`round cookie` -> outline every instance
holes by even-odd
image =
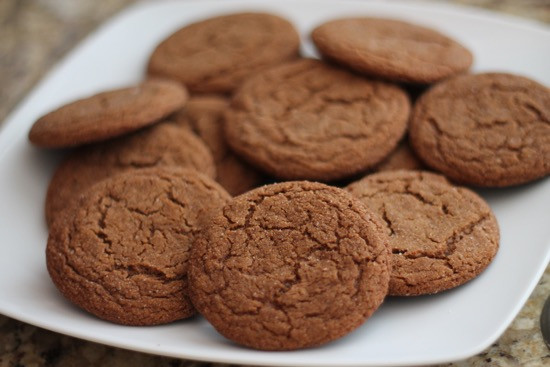
[[[200,231],[202,216],[210,210],[218,209],[230,198],[223,188],[209,178],[195,171],[176,168],[155,168],[121,174],[96,184],[80,197],[78,205],[70,218],[54,221],[50,231],[46,252],[47,267],[54,284],[67,299],[87,311],[103,319],[124,325],[152,325],[166,323],[193,315],[195,311],[188,297],[188,285],[187,276],[189,252],[196,235]]]
[[[188,97],[186,89],[177,83],[165,80],[156,80],[152,79],[132,87],[103,92],[90,97],[78,100],[63,106],[43,116],[36,121],[29,132],[29,140],[37,146],[53,148],[70,147],[96,142],[123,135],[159,121],[166,116],[183,107]]]
[[[466,70],[471,66],[473,59],[471,52],[452,39],[432,29],[398,20],[379,18],[347,18],[330,21],[319,26],[312,32],[312,39],[320,53],[327,58],[349,67],[357,71],[392,80],[416,83],[432,83]]]
[[[280,179],[302,179],[328,181],[348,177],[372,167],[385,158],[395,147],[405,132],[410,109],[410,105],[406,93],[396,86],[376,81],[372,81],[312,59],[303,59],[275,67],[250,79],[235,93],[230,109],[226,112],[225,131],[228,144],[233,150],[258,168]]]
[[[434,86],[418,100],[414,108],[410,124],[410,141],[414,150],[427,165],[441,172],[454,181],[469,184],[488,187],[501,187],[525,183],[550,174],[550,90],[534,81],[517,75],[498,73],[483,74],[459,76]]]
[[[81,193],[94,184],[108,177],[130,170],[163,166],[178,166],[192,168],[211,177],[215,177],[215,166],[210,152],[203,142],[190,132],[167,123],[162,123],[132,134],[99,144],[83,147],[71,153],[58,167],[48,187],[45,207],[47,223],[50,225],[55,217],[61,215]]]
[[[190,129],[202,139],[208,147],[212,153],[216,167],[217,174],[216,179],[231,195],[238,195],[260,185],[264,181],[264,177],[251,166],[239,158],[231,151],[227,145],[223,131],[223,114],[229,105],[228,100],[222,97],[208,96],[192,97],[184,108],[170,118],[177,124]]]
[[[496,219],[486,202],[471,190],[451,185],[443,176],[421,171],[389,171],[370,175],[348,186],[347,190],[385,221],[385,231],[389,235],[392,252],[392,269],[389,294],[405,296],[428,294],[432,294],[458,286],[476,277],[487,267],[496,254],[499,244],[499,231]]]
[[[403,139],[399,144],[395,150],[374,169],[375,172],[387,171],[396,170],[420,170],[424,168],[424,166],[421,161],[417,158],[415,154],[412,150],[409,144],[407,139]]]
[[[264,68],[298,57],[300,40],[297,32],[287,20],[271,14],[261,13],[239,13],[211,18],[185,26],[160,43],[151,55],[148,65],[148,71],[150,75],[166,77],[178,80],[194,92],[226,93],[231,91],[241,84],[242,80]]]
[[[199,312],[224,336],[242,345],[263,350],[289,350],[320,345],[345,335],[363,323],[381,304],[387,291],[389,276],[389,251],[381,222],[360,203],[343,190],[317,183],[303,181],[280,183],[261,187],[234,198],[218,211],[213,213],[194,245],[189,262],[189,279],[191,300]]]

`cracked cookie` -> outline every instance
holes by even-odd
[[[247,77],[267,67],[298,57],[300,41],[298,33],[288,21],[275,15],[263,13],[239,13],[211,18],[185,26],[160,43],[150,57],[147,70],[150,75],[167,77],[181,82],[194,92],[223,93],[231,92]]]
[[[464,71],[471,66],[473,59],[471,52],[454,40],[432,29],[398,20],[378,18],[348,18],[331,21],[323,24],[312,31],[312,40],[321,54],[325,57],[360,72],[373,76],[383,77],[390,80],[417,83],[433,83]]]
[[[204,231],[200,233],[191,252],[189,271],[190,296],[197,310],[224,336],[242,345],[263,350],[289,350],[320,345],[345,335],[361,325],[381,304],[386,294],[389,280],[389,250],[383,226],[379,219],[348,193],[343,190],[317,183],[303,181],[281,183],[261,187],[234,198],[207,220]]]
[[[525,183],[550,174],[550,90],[537,82],[516,75],[500,73],[488,73],[484,74],[460,76],[436,85],[423,95],[415,105],[410,124],[410,141],[414,150],[427,165],[441,172],[454,181],[462,183],[488,187],[501,187]]]
[[[248,80],[236,91],[230,107],[225,116],[225,131],[227,142],[234,151],[258,168],[280,179],[302,179],[328,181],[346,178],[372,167],[385,158],[395,147],[405,132],[410,109],[409,97],[399,87],[382,82],[369,80],[316,60],[303,59],[277,66]]]
[[[54,221],[51,228],[46,251],[47,268],[55,285],[66,298],[83,309],[103,319],[124,325],[152,325],[165,323],[194,315],[195,310],[189,300],[187,274],[189,252],[195,237],[201,228],[201,216],[210,210],[223,206],[230,197],[225,190],[211,179],[195,171],[176,168],[154,168],[122,174],[96,184],[80,197],[74,214],[67,219]]]
[[[203,140],[212,153],[216,167],[217,174],[216,179],[231,195],[238,195],[260,185],[265,179],[258,171],[235,155],[229,148],[226,143],[223,131],[223,114],[230,103],[226,98],[211,96],[192,97],[183,109],[171,117],[172,121],[181,126],[189,128]]]
[[[106,178],[130,170],[163,166],[176,166],[192,168],[213,178],[215,174],[215,168],[212,156],[208,149],[200,139],[190,132],[167,123],[162,123],[129,135],[98,144],[82,147],[71,153],[57,169],[49,185],[45,202],[46,221],[50,225],[56,216],[60,216],[85,189]]]
[[[36,121],[29,132],[29,140],[37,146],[53,148],[70,147],[101,141],[126,134],[157,122],[173,112],[183,107],[188,97],[188,93],[184,87],[172,81],[151,79],[136,86],[104,92],[67,104],[43,116]]]
[[[471,190],[451,185],[443,176],[421,171],[389,171],[370,175],[348,186],[347,190],[383,219],[392,252],[392,270],[389,290],[389,294],[405,296],[428,294],[432,294],[458,286],[478,276],[489,264],[496,254],[499,244],[499,231],[496,219],[487,203]]]

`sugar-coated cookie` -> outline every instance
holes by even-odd
[[[385,231],[389,235],[392,254],[392,269],[389,294],[405,296],[437,293],[463,284],[480,274],[489,264],[496,254],[499,246],[499,229],[495,217],[487,203],[480,197],[469,189],[452,185],[441,175],[419,171],[389,171],[370,175],[348,186],[347,190],[385,221]]]
[[[45,207],[47,224],[51,224],[55,217],[61,215],[70,205],[85,189],[106,178],[126,171],[138,169],[165,166],[176,166],[192,168],[213,178],[215,177],[215,167],[211,154],[202,141],[189,131],[181,129],[166,123],[162,123],[137,132],[133,134],[99,144],[82,147],[71,153],[60,165],[56,170],[47,190]]]
[[[436,85],[423,95],[415,105],[410,124],[410,141],[416,153],[430,167],[441,172],[454,181],[467,184],[489,187],[501,187],[525,183],[550,174],[550,89],[532,80],[516,75],[500,73],[488,73],[483,74],[459,76]]]
[[[194,315],[194,309],[188,298],[187,274],[189,251],[197,233],[201,227],[201,217],[209,211],[222,206],[231,197],[216,182],[196,171],[170,167],[133,171],[118,175],[94,185],[81,196],[72,216],[54,222],[51,227],[46,253],[47,267],[54,284],[67,299],[87,311],[103,319],[124,325],[152,325],[165,323]]]
[[[171,78],[181,82],[194,92],[223,93],[231,92],[247,77],[268,66],[277,64],[298,57],[300,39],[292,24],[278,16],[265,13],[238,13],[211,18],[188,25],[177,31],[158,45],[151,56],[148,65],[149,75]]]
[[[454,40],[433,29],[398,20],[379,18],[366,18],[348,18],[329,21],[317,27],[312,33],[312,40],[322,55],[341,64],[349,67],[357,71],[391,80],[418,83],[432,83],[464,71],[468,69],[472,63],[473,58],[471,52]]]
[[[395,170],[420,170],[424,168],[423,164],[418,158],[411,148],[406,138],[399,143],[399,144],[390,154],[387,158],[375,167],[374,171],[377,172]]]
[[[159,121],[164,117],[183,107],[188,98],[188,94],[185,88],[179,84],[171,81],[151,79],[136,86],[104,92],[67,104],[43,116],[36,121],[29,132],[29,140],[37,146],[53,148],[72,147],[82,145],[87,143],[96,142],[123,135]]]
[[[410,105],[407,94],[397,86],[377,81],[372,81],[316,60],[303,59],[277,66],[250,79],[237,91],[225,116],[225,131],[228,144],[233,150],[258,168],[280,179],[301,179],[327,181],[349,177],[372,167],[385,158],[395,147],[405,132],[410,110]]]
[[[386,295],[389,278],[389,251],[386,237],[379,219],[348,193],[343,190],[321,184],[302,181],[263,186],[236,197],[212,215],[194,245],[190,259],[189,280],[192,302],[200,313],[224,336],[242,345],[262,350],[289,350],[320,345],[343,336],[359,326],[378,308]]]
[[[215,162],[217,175],[216,180],[232,195],[238,195],[258,186],[265,181],[265,177],[254,168],[234,154],[229,148],[225,140],[223,129],[223,114],[229,105],[229,101],[225,98],[217,96],[198,96],[190,99],[185,108],[180,111],[171,117],[172,121],[179,125],[190,129],[201,138],[211,151]]]

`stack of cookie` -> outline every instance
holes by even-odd
[[[278,16],[261,13],[242,13],[207,19],[182,28],[159,44],[150,57],[147,69],[148,80],[138,86],[106,92],[68,104],[38,119],[28,135],[32,143],[47,148],[76,147],[54,173],[46,197],[46,217],[50,230],[46,254],[48,270],[55,285],[67,299],[100,318],[125,325],[155,325],[189,317],[198,311],[224,336],[242,345],[265,350],[287,350],[321,345],[349,333],[368,319],[388,295],[406,296],[432,294],[459,286],[479,275],[495,257],[500,243],[497,221],[487,203],[473,191],[455,184],[495,187],[522,184],[550,174],[550,92],[546,87],[520,76],[498,73],[463,75],[473,62],[472,54],[460,44],[437,31],[396,20],[372,18],[341,19],[324,23],[312,31],[312,39],[325,61],[299,58],[300,39],[292,24]],[[408,90],[426,90],[412,106]]]

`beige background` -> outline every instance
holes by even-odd
[[[101,23],[134,1],[128,0],[0,0],[0,121],[4,120],[7,115],[44,75],[48,70],[83,38]],[[201,363],[147,355],[105,346],[72,338],[38,328],[0,315],[0,367],[31,366],[106,366],[201,366],[224,366],[219,364]],[[519,315],[495,344],[477,356],[446,366],[550,366],[550,352],[542,340],[539,327],[540,310],[546,297],[550,292],[550,266],[545,273]],[[550,24],[550,0],[455,0],[446,2],[466,4],[538,20]]]

